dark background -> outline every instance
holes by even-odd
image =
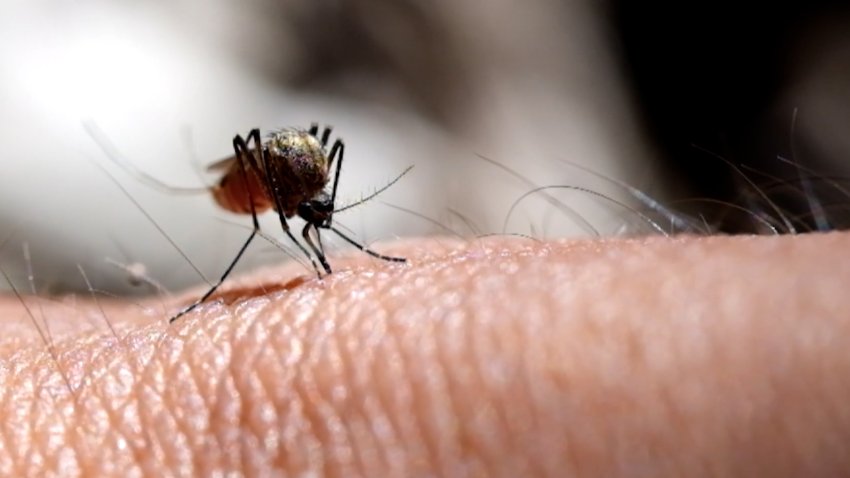
[[[641,131],[647,135],[676,189],[679,210],[702,217],[720,232],[767,232],[760,217],[774,225],[778,233],[848,227],[847,205],[850,197],[841,189],[850,170],[846,156],[850,150],[839,125],[850,119],[850,25],[850,3],[837,1],[749,2],[726,1],[644,2],[614,0],[592,4],[599,12],[627,87],[637,106]],[[379,72],[394,81],[421,113],[452,128],[459,128],[457,106],[474,94],[475,79],[464,71],[470,64],[463,40],[445,33],[450,22],[435,9],[413,2],[363,2],[354,0],[329,7],[311,7],[300,17],[291,17],[288,2],[280,2],[281,23],[293,30],[309,55],[305,55],[297,68],[265,59],[254,63],[290,87],[333,90],[334,78],[356,71]],[[594,52],[578,62],[568,52],[574,39],[565,34],[562,59],[541,54],[540,64],[564,62],[576,69],[593,60]],[[573,16],[580,2],[562,0],[528,5]],[[382,25],[402,25],[403,36],[384,35]],[[318,31],[310,27],[320,22],[330,29]],[[795,162],[797,167],[778,160],[777,155]],[[731,207],[707,200],[729,202]]]
[[[662,153],[661,157],[672,171],[678,172],[692,194],[738,202],[743,191],[752,192],[728,164],[713,158],[702,149],[715,153],[737,165],[743,164],[794,182],[799,172],[776,160],[778,154],[793,159],[820,171],[823,176],[835,174],[840,181],[848,158],[828,158],[807,144],[807,138],[797,130],[792,138],[791,127],[795,107],[801,108],[800,118],[816,116],[819,112],[808,109],[804,98],[782,98],[783,93],[796,78],[800,60],[815,54],[820,46],[815,36],[820,29],[832,29],[835,37],[846,37],[850,30],[850,6],[848,2],[822,1],[773,2],[763,4],[720,0],[683,2],[612,2],[609,12],[648,132]],[[804,214],[810,206],[801,193],[783,195],[781,190],[770,197],[795,213]],[[835,189],[821,187],[823,182],[815,180],[815,188],[821,196],[835,195]],[[746,228],[741,222],[730,220],[721,227],[734,232]],[[758,174],[748,173],[756,183],[769,188],[770,181]],[[844,226],[839,213],[831,215],[835,226]],[[808,227],[815,227],[811,218],[802,218]],[[795,152],[790,151],[792,140],[796,143]],[[837,207],[842,198],[835,198]]]

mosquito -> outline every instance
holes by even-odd
[[[409,167],[392,181],[372,194],[352,204],[337,209],[335,204],[345,147],[342,139],[337,138],[328,149],[332,128],[326,125],[319,136],[319,123],[312,123],[309,129],[287,128],[271,132],[263,142],[259,128],[252,129],[246,139],[237,134],[232,141],[234,155],[210,165],[207,170],[221,173],[218,183],[209,188],[216,203],[225,210],[239,214],[250,214],[252,218],[252,231],[222,275],[200,298],[170,319],[172,323],[210,298],[227,278],[257,235],[266,237],[260,229],[258,215],[271,209],[277,212],[283,231],[310,261],[318,277],[333,273],[323,249],[320,230],[329,230],[358,249],[376,258],[390,262],[405,263],[405,258],[384,255],[374,251],[347,235],[334,225],[332,217],[335,213],[366,202],[391,186],[409,171]],[[86,123],[86,128],[95,140],[120,165],[159,189],[193,192],[185,188],[172,188],[118,160],[119,155],[94,124]],[[297,239],[291,230],[287,220],[299,216],[306,224],[300,233],[307,247]]]
[[[336,197],[345,149],[343,141],[337,137],[328,153],[328,144],[333,127],[326,126],[319,137],[319,124],[313,123],[308,131],[292,128],[273,131],[263,142],[258,128],[251,130],[246,140],[238,134],[233,140],[234,156],[215,163],[209,167],[209,171],[223,171],[221,179],[211,190],[214,199],[222,209],[239,214],[251,214],[253,230],[221,277],[203,296],[169,320],[173,322],[207,300],[227,278],[247,248],[260,231],[257,215],[270,209],[276,210],[283,231],[310,261],[318,277],[322,278],[322,272],[316,262],[318,260],[325,274],[331,274],[332,270],[326,258],[321,240],[320,229],[329,230],[350,244],[369,255],[388,262],[406,262],[405,258],[389,256],[378,253],[361,244],[333,225]],[[309,250],[294,236],[287,221],[296,215],[306,222],[301,234]],[[330,194],[326,191],[334,165],[333,183]],[[315,242],[310,233],[315,233]]]

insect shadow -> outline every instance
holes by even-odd
[[[409,171],[410,166],[392,181],[372,194],[344,207],[336,208],[336,197],[345,148],[343,141],[337,138],[328,150],[332,127],[326,126],[319,136],[319,125],[314,122],[308,130],[289,128],[273,131],[263,142],[259,129],[252,129],[245,140],[240,134],[233,138],[234,155],[209,166],[208,170],[222,173],[219,182],[208,189],[219,206],[228,211],[239,214],[250,214],[252,218],[252,231],[219,279],[198,299],[170,319],[171,323],[200,305],[213,295],[230,274],[256,236],[262,234],[257,215],[272,209],[277,213],[283,231],[310,261],[318,277],[333,273],[324,251],[320,231],[328,230],[363,252],[382,260],[392,262],[406,262],[406,258],[383,255],[372,250],[341,231],[333,222],[334,214],[366,202],[390,187]],[[93,123],[85,123],[88,132],[114,162],[158,189],[188,193],[198,192],[190,188],[173,188],[124,163],[99,130]],[[306,222],[301,234],[306,246],[293,234],[287,220],[297,215]],[[328,193],[331,176],[333,180]]]

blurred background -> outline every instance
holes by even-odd
[[[657,213],[623,187],[623,182],[693,218],[701,226],[679,230],[733,232],[784,232],[843,227],[848,198],[842,187],[850,144],[850,7],[838,2],[800,1],[761,7],[726,1],[674,3],[574,0],[519,2],[422,2],[410,0],[260,0],[237,3],[220,0],[104,1],[14,0],[6,3],[0,22],[0,135],[4,146],[0,166],[0,263],[20,286],[27,287],[26,261],[21,244],[29,244],[38,289],[57,292],[85,289],[76,266],[82,264],[96,288],[117,293],[147,291],[117,264],[143,263],[147,275],[172,290],[202,282],[192,264],[211,280],[221,274],[249,232],[250,219],[221,212],[207,195],[176,195],[154,190],[117,165],[82,128],[85,121],[96,123],[126,162],[174,187],[202,187],[216,182],[203,166],[232,154],[231,138],[255,128],[307,127],[313,121],[331,125],[347,145],[338,204],[351,203],[388,183],[411,164],[414,169],[380,197],[336,217],[363,241],[429,234],[470,236],[506,232],[539,236],[637,234],[653,230],[634,210]],[[286,255],[260,240],[239,269],[286,260]],[[509,215],[513,204],[534,186],[569,186],[524,198]],[[273,217],[263,217],[264,231],[282,236]]]

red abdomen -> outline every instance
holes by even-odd
[[[229,211],[240,214],[248,214],[252,213],[251,204],[252,199],[255,212],[259,214],[271,208],[273,203],[260,179],[252,172],[248,172],[243,179],[242,169],[235,165],[222,178],[218,185],[212,188],[211,192],[218,205]]]

